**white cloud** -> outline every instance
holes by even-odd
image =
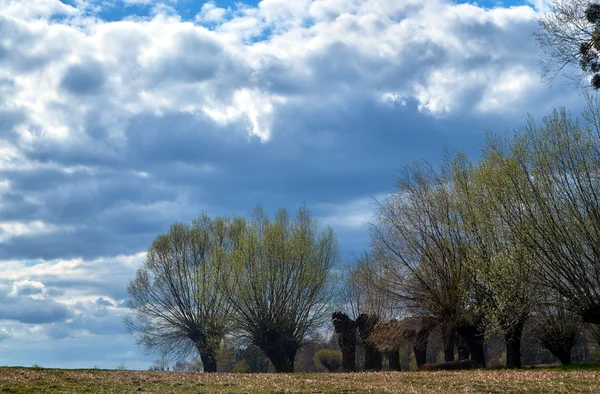
[[[48,234],[61,231],[66,232],[72,231],[72,228],[68,227],[62,227],[36,220],[36,221],[25,222],[13,221],[0,222],[0,243],[5,242],[15,237]]]
[[[28,121],[15,129],[24,144],[51,139],[58,141],[87,140],[86,120],[92,113],[118,145],[131,116],[148,111],[161,115],[182,111],[199,115],[207,114],[220,126],[233,124],[266,142],[273,134],[272,126],[280,108],[290,103],[301,105],[316,98],[324,104],[356,96],[377,97],[392,91],[405,100],[417,100],[420,109],[432,114],[458,113],[473,110],[498,113],[520,107],[530,101],[538,80],[535,74],[536,60],[529,47],[514,41],[514,34],[526,35],[535,25],[536,13],[530,7],[496,8],[488,10],[467,4],[458,5],[439,0],[395,3],[383,0],[353,1],[264,0],[256,7],[240,8],[224,21],[225,10],[210,2],[203,6],[198,18],[218,24],[212,31],[160,12],[150,20],[108,22],[88,19],[80,23],[32,22],[32,18],[64,14],[77,16],[77,9],[57,1],[35,0],[35,14],[21,12],[22,2],[4,0],[4,7],[0,13],[17,18],[8,23],[20,27],[8,39],[14,53],[9,63],[18,61],[31,67],[31,72],[19,72],[16,64],[9,76],[15,85],[10,107],[24,109]],[[498,85],[498,75],[508,64],[514,69],[521,69],[520,82],[509,87],[504,80],[496,90],[488,87]],[[14,45],[26,37],[40,44],[18,49]]]
[[[38,281],[21,280],[19,281],[14,281],[12,284],[12,288],[9,296],[13,297],[22,296],[30,296],[33,298],[43,298],[46,292],[44,284]]]
[[[325,224],[337,229],[363,230],[365,233],[368,229],[369,223],[373,222],[374,216],[378,205],[378,201],[382,200],[385,196],[383,193],[375,196],[369,196],[337,204],[320,204],[314,207],[319,213],[320,220]]]
[[[200,12],[196,16],[196,21],[201,22],[209,23],[213,23],[222,22],[227,14],[228,10],[220,7],[217,7],[214,2],[209,1],[202,6]]]
[[[73,16],[78,14],[77,8],[64,3],[59,0],[30,0],[26,1],[20,0],[0,0],[0,9],[3,9],[0,13],[2,15],[25,19],[38,18],[47,18],[56,15],[66,15]]]

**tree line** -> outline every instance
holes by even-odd
[[[263,352],[277,372],[293,372],[295,356],[306,339],[333,325],[342,354],[343,370],[356,370],[356,346],[362,344],[365,369],[380,369],[384,353],[391,369],[400,369],[399,349],[410,343],[417,365],[426,364],[428,346],[434,337],[442,344],[445,361],[468,360],[473,365],[485,366],[485,343],[494,335],[503,337],[508,367],[521,367],[523,331],[532,320],[536,339],[563,363],[570,363],[570,352],[584,326],[600,340],[600,104],[589,95],[587,108],[580,118],[574,118],[565,110],[557,110],[537,124],[531,119],[515,134],[489,134],[480,159],[472,162],[464,153],[448,154],[439,167],[423,161],[404,166],[393,193],[378,203],[375,222],[370,227],[371,247],[347,268],[341,268],[334,230],[322,226],[302,207],[293,218],[283,208],[271,219],[259,206],[249,218],[210,218],[205,212],[190,224],[177,223],[153,241],[145,262],[128,286],[130,313],[124,323],[145,349],[178,358],[198,353],[205,371],[216,371],[219,350],[225,340],[234,337]],[[536,37],[544,52],[543,71],[550,79],[571,64],[579,65],[580,74],[573,76],[577,82],[589,79],[593,88],[600,88],[600,4],[587,0],[553,0],[552,11],[542,15]]]
[[[360,319],[381,320],[381,316],[405,316],[370,329],[371,344],[381,349],[395,349],[412,340],[417,363],[423,364],[428,335],[435,331],[442,339],[445,362],[468,358],[475,364],[485,367],[484,342],[492,334],[501,332],[506,344],[506,366],[521,367],[521,338],[528,319],[535,319],[538,339],[563,363],[569,363],[571,350],[585,323],[596,330],[600,321],[600,116],[598,102],[589,97],[587,109],[581,119],[573,119],[566,110],[555,111],[538,125],[532,119],[515,135],[489,135],[480,160],[472,162],[461,152],[450,156],[438,168],[422,161],[406,166],[398,180],[396,190],[379,204],[376,223],[371,226],[371,250],[359,259],[353,273],[354,293],[361,293],[363,312],[354,323],[346,322],[337,329],[339,335],[349,335],[355,325],[360,333]]]
[[[418,365],[424,364],[428,341],[436,334],[443,345],[445,361],[469,359],[475,365],[486,366],[484,346],[490,335],[502,334],[506,349],[506,366],[520,368],[523,330],[528,320],[535,319],[539,341],[564,363],[570,362],[570,353],[584,325],[600,326],[600,105],[591,96],[582,118],[574,118],[565,110],[557,110],[537,124],[531,118],[516,134],[489,134],[480,159],[472,162],[464,153],[448,154],[439,167],[422,161],[404,167],[394,189],[379,205],[370,231],[371,247],[346,269],[341,266],[334,230],[321,226],[305,207],[292,217],[283,208],[271,219],[259,206],[249,219],[201,216],[190,224],[177,223],[152,243],[145,262],[128,286],[130,313],[125,324],[146,349],[180,357],[197,352],[206,371],[216,371],[217,353],[225,338],[234,336],[261,350],[278,372],[293,372],[295,356],[307,337],[333,326],[342,352],[344,370],[355,370],[356,341],[363,343],[366,369],[379,369],[384,352],[392,368],[399,368],[398,349],[410,342]]]

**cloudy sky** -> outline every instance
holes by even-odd
[[[582,99],[577,91],[560,79],[549,86],[539,81],[539,50],[531,36],[545,1],[508,1],[454,2],[447,0],[270,0],[241,2],[185,0],[0,0],[0,365],[113,368],[121,364],[145,370],[156,357],[145,355],[123,329],[125,286],[140,265],[150,241],[175,221],[189,221],[203,210],[212,215],[248,215],[258,202],[271,212],[280,206],[293,210],[302,204],[337,231],[342,257],[349,258],[368,246],[368,223],[373,215],[376,197],[392,190],[399,167],[418,158],[438,162],[444,149],[462,149],[476,158],[486,130],[501,131],[518,127],[529,113],[539,118],[554,107],[565,106],[578,113]]]

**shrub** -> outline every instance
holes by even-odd
[[[330,372],[335,372],[340,368],[342,361],[342,352],[328,349],[320,349],[314,354],[313,360],[318,369],[325,369]]]
[[[250,373],[251,369],[249,363],[247,362],[245,358],[244,358],[239,361],[235,363],[232,369],[233,374],[234,373]]]

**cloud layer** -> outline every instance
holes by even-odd
[[[293,209],[304,203],[337,231],[344,257],[359,253],[367,244],[367,223],[373,215],[372,197],[391,190],[397,167],[416,158],[439,159],[443,148],[460,148],[475,154],[483,139],[483,128],[501,130],[521,124],[527,111],[540,116],[556,105],[580,106],[580,98],[569,86],[540,84],[537,67],[538,50],[531,36],[542,4],[490,8],[441,0],[391,2],[383,0],[264,0],[257,5],[224,6],[178,1],[73,2],[0,0],[0,271],[0,347],[4,347],[0,362],[68,366],[71,358],[53,355],[53,349],[83,348],[110,368],[122,362],[143,366],[145,359],[125,334],[121,324],[126,283],[144,258],[142,254],[153,238],[176,220],[189,220],[204,210],[211,215],[245,215],[259,202],[270,210],[283,206]],[[46,353],[20,352],[32,338],[44,338]],[[115,340],[107,351],[96,345],[96,338]]]

